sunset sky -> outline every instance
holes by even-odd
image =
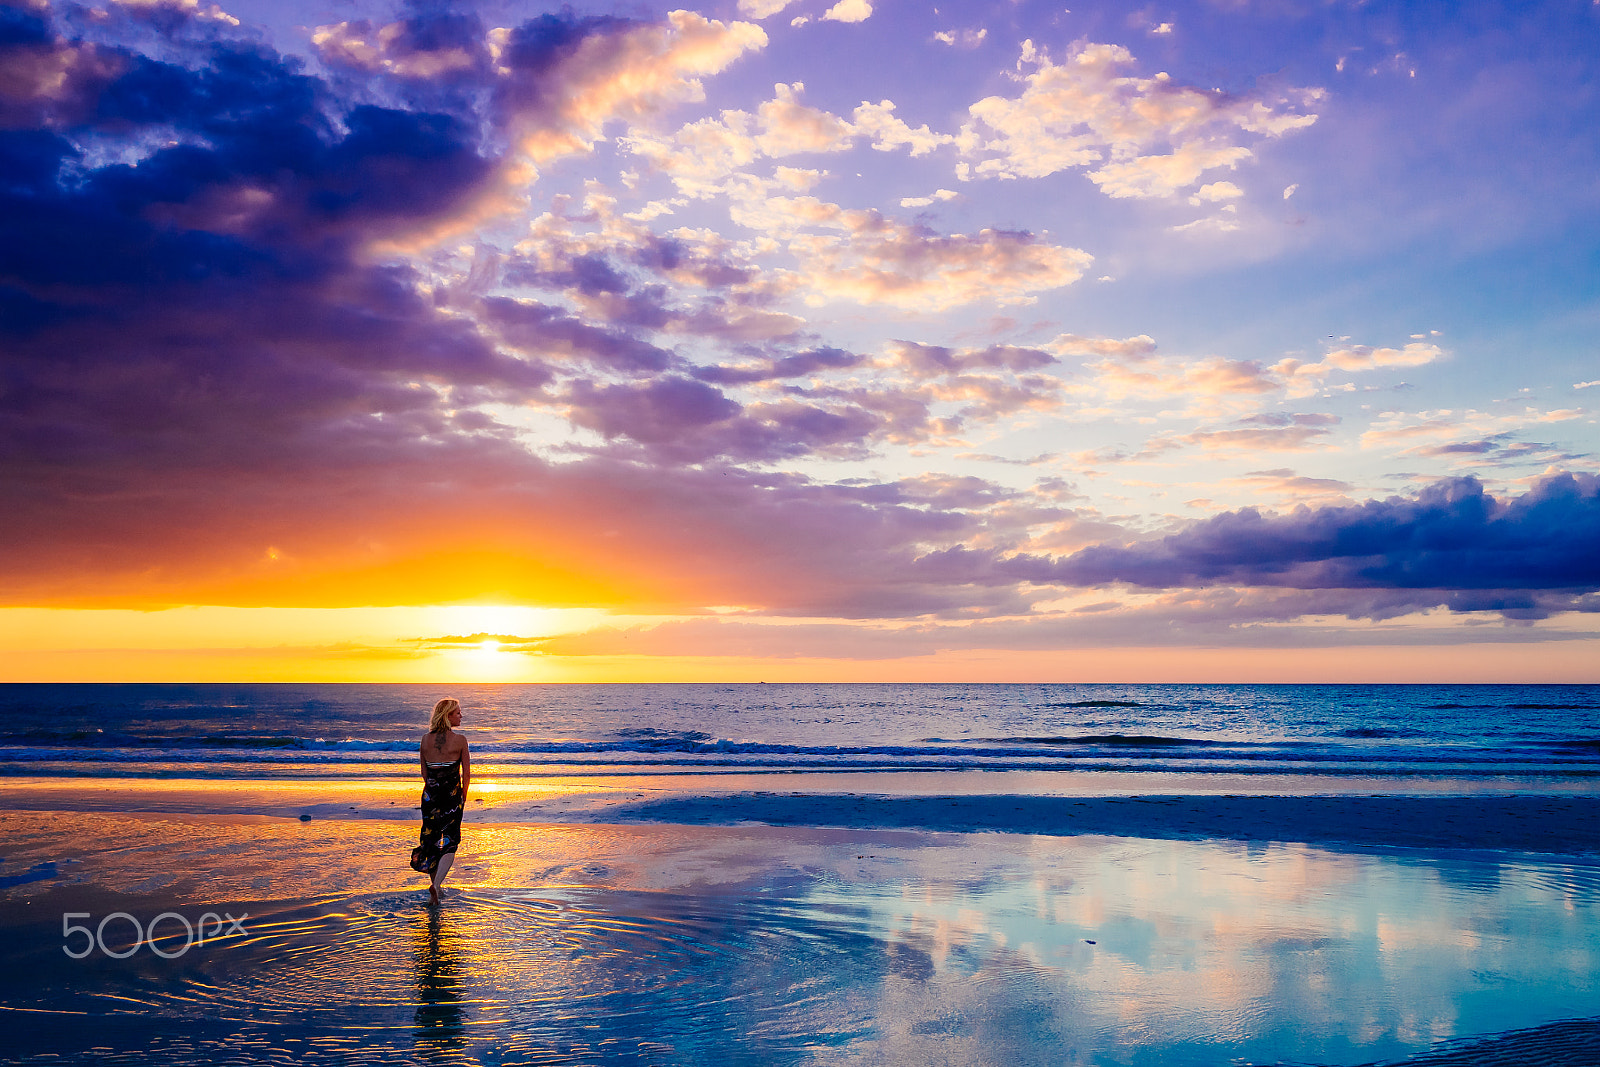
[[[1592,681],[1600,669],[1600,0],[1445,5],[1344,0],[1201,0],[1184,4],[729,0],[691,11],[647,6],[168,0],[11,2],[0,13],[0,678],[12,680],[355,680]]]

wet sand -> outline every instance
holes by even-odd
[[[404,867],[417,827],[411,783],[90,782],[41,788],[9,779],[0,790],[0,942],[6,946],[0,1010],[16,1036],[0,1063],[60,1053],[77,1062],[346,1062],[726,1064],[1056,1064],[1377,1063],[1424,1055],[1418,1064],[1600,1063],[1600,815],[1590,795],[1243,796],[1213,794],[1058,796],[789,792],[706,794],[671,783],[567,781],[488,794],[470,815],[445,906],[426,909],[422,878]],[[125,958],[65,956],[62,914],[95,924],[117,911],[145,925],[157,916],[243,915],[241,932],[187,948],[179,918],[162,920],[163,960],[147,943]],[[126,951],[133,927],[116,918],[103,935],[111,951]]]

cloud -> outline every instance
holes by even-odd
[[[975,48],[986,39],[988,32],[986,28],[972,29],[968,28],[954,31],[938,31],[934,33],[933,39],[938,42],[955,47],[967,49]]]
[[[1198,141],[1183,144],[1166,154],[1141,156],[1122,162],[1109,163],[1089,173],[1088,177],[1108,196],[1114,198],[1141,198],[1170,197],[1193,184],[1204,174],[1219,167],[1234,167],[1241,161],[1252,157],[1253,153],[1247,148],[1235,146],[1212,147]],[[1232,185],[1225,181],[1213,185]]]
[[[847,23],[858,23],[864,21],[872,15],[874,10],[871,3],[866,0],[840,0],[821,15],[822,19]]]
[[[936,134],[925,124],[914,129],[894,114],[896,104],[886,99],[875,104],[864,102],[854,110],[852,132],[856,136],[870,138],[872,148],[881,151],[889,151],[902,145],[909,147],[911,157],[924,156],[939,146],[954,143],[952,135]]]
[[[496,69],[505,80],[498,93],[508,109],[523,152],[536,164],[570,153],[589,151],[608,121],[653,114],[671,105],[705,98],[701,78],[721,71],[742,55],[767,45],[766,33],[753,23],[724,23],[687,11],[672,11],[664,23],[629,24],[605,17],[576,23],[561,16],[543,15],[511,30],[494,30],[489,43]]]
[[[1203,452],[1221,455],[1267,452],[1295,452],[1315,450],[1323,446],[1323,441],[1341,421],[1338,416],[1318,413],[1292,414],[1273,413],[1239,419],[1232,427],[1199,429],[1186,434],[1164,433],[1150,437],[1138,451],[1130,453],[1118,448],[1105,448],[1077,454],[1074,458],[1081,462],[1098,464],[1148,461],[1167,453],[1187,448],[1198,448]]]
[[[1081,278],[1093,258],[1081,250],[1042,243],[1030,233],[985,229],[975,234],[940,234],[924,226],[903,223],[869,210],[851,210],[813,198],[771,198],[758,205],[737,205],[734,220],[769,232],[804,227],[843,232],[839,234],[795,233],[786,246],[800,263],[797,281],[809,304],[841,299],[867,304],[882,304],[913,310],[927,310],[991,299],[1000,305],[1031,302],[1033,294],[1067,285]]]
[[[899,202],[900,206],[905,208],[930,206],[936,202],[946,201],[957,198],[959,194],[950,190],[940,189],[928,196],[902,198]]]
[[[670,176],[679,192],[689,197],[707,197],[720,192],[723,179],[760,157],[762,150],[753,133],[753,117],[744,112],[724,112],[720,118],[706,118],[684,125],[670,139],[638,132],[620,140],[629,151],[648,160],[655,169]]]
[[[819,153],[843,151],[850,146],[853,131],[849,125],[828,112],[801,104],[798,98],[804,87],[802,83],[796,82],[790,85],[780,84],[774,86],[775,97],[759,106],[758,111],[762,132],[757,138],[757,143],[763,153],[770,157],[780,157],[803,152]]]
[[[379,26],[367,20],[349,21],[316,27],[310,40],[325,61],[369,71],[380,71],[406,78],[432,79],[462,71],[479,69],[489,62],[482,24],[473,16],[436,11],[423,16],[406,19]]]
[[[986,369],[1001,369],[1019,372],[1038,369],[1058,362],[1051,353],[1038,349],[996,344],[980,349],[971,348],[957,349],[903,341],[890,344],[891,357],[896,365],[921,378]]]
[[[1210,171],[1236,165],[1254,156],[1244,135],[1273,138],[1313,124],[1318,116],[1306,110],[1324,97],[1320,89],[1295,89],[1273,94],[1229,95],[1176,84],[1164,73],[1144,79],[1122,72],[1135,61],[1125,47],[1083,43],[1059,65],[1031,41],[1025,41],[1018,65],[1035,69],[1020,78],[1026,88],[1015,98],[992,96],[973,104],[957,141],[964,158],[957,175],[965,180],[988,178],[1039,178],[1070,169],[1086,168],[1088,176],[1106,195],[1117,198],[1169,197],[1194,184]]]
[[[694,377],[702,381],[726,385],[744,384],[805,377],[823,372],[848,369],[861,365],[865,358],[854,353],[834,348],[820,348],[774,358],[769,358],[754,364],[739,366],[698,367],[693,371]]]
[[[1199,360],[1181,361],[1107,359],[1090,365],[1094,384],[1110,398],[1182,396],[1192,399],[1191,407],[1200,410],[1210,410],[1218,399],[1260,397],[1281,391],[1282,383],[1257,361],[1210,357]]]
[[[1322,390],[1329,375],[1335,369],[1350,373],[1360,373],[1384,368],[1422,366],[1444,358],[1447,353],[1437,344],[1414,341],[1401,348],[1350,345],[1330,348],[1318,362],[1306,363],[1294,358],[1286,358],[1273,365],[1272,372],[1284,381],[1291,397],[1311,396]]]
[[[1152,338],[1143,334],[1124,339],[1083,337],[1075,334],[1066,333],[1059,335],[1045,347],[1060,355],[1090,355],[1116,358],[1121,360],[1139,362],[1147,359],[1156,351],[1156,344]]]
[[[1324,356],[1323,362],[1343,370],[1354,372],[1372,369],[1380,367],[1425,365],[1442,357],[1443,351],[1435,344],[1413,342],[1400,349],[1388,348],[1373,348],[1369,346],[1350,346],[1333,349]]]
[[[1202,234],[1208,232],[1220,234],[1234,232],[1241,227],[1236,215],[1225,214],[1199,219],[1186,223],[1169,227],[1169,232],[1180,233]],[[1226,211],[1233,206],[1229,205],[1223,209]]]
[[[1174,445],[1198,447],[1207,452],[1228,453],[1279,451],[1304,451],[1316,448],[1341,420],[1337,415],[1313,413],[1303,414],[1257,416],[1240,420],[1241,425],[1229,429],[1203,430],[1161,439]]]
[[[737,617],[701,617],[598,629],[533,640],[524,649],[558,656],[722,656],[780,660],[800,656],[863,661],[886,660],[980,650],[1050,651],[1068,649],[1177,647],[1294,649],[1316,647],[1451,645],[1481,643],[1488,637],[1479,627],[1431,625],[1414,618],[1401,625],[1380,625],[1420,612],[1413,592],[1401,590],[1354,590],[1204,589],[1150,597],[1137,602],[1103,601],[1071,610],[971,619],[933,617],[912,622],[844,622],[805,620],[781,623]],[[1497,629],[1493,641],[1522,643],[1585,638],[1583,630],[1563,631],[1549,627]],[[1341,616],[1364,624],[1328,622]],[[1579,610],[1593,610],[1594,605],[1580,600]]]
[[[598,367],[629,374],[650,374],[663,371],[677,362],[672,353],[635,337],[591,325],[559,308],[530,301],[494,296],[482,302],[482,323],[506,346],[542,360],[583,359]]]
[[[1310,363],[1290,356],[1268,365],[1260,361],[1211,356],[1195,359],[1157,358],[1155,341],[1144,334],[1129,339],[1087,338],[1064,333],[1044,347],[1059,354],[1103,357],[1085,367],[1092,373],[1091,382],[1109,398],[1190,396],[1192,411],[1221,411],[1215,402],[1229,398],[1241,401],[1280,394],[1291,400],[1321,393],[1334,372],[1356,374],[1397,367],[1420,366],[1445,357],[1445,351],[1433,343],[1413,342],[1400,349],[1349,345],[1332,347],[1321,360]]]
[[[791,5],[796,0],[739,0],[737,7],[740,14],[746,17],[762,20],[779,13]]]
[[[1348,495],[1352,488],[1350,483],[1337,479],[1302,476],[1285,467],[1267,470],[1251,471],[1237,477],[1224,479],[1222,484],[1246,490],[1259,495],[1269,495],[1297,502],[1348,502]]]
[[[1190,199],[1190,203],[1197,205],[1203,202],[1220,202],[1244,196],[1243,191],[1236,185],[1226,180],[1202,185]]]
[[[1587,453],[1569,451],[1555,444],[1518,440],[1518,433],[1528,428],[1585,417],[1586,412],[1574,409],[1544,411],[1528,408],[1518,413],[1493,414],[1471,410],[1457,412],[1449,410],[1412,413],[1384,412],[1358,440],[1363,449],[1390,448],[1402,456],[1453,459],[1470,468],[1524,465],[1570,465],[1589,458]]]
[[[1447,479],[1424,489],[1414,497],[1394,497],[1353,506],[1301,508],[1274,518],[1251,508],[1221,514],[1163,538],[1122,546],[1096,545],[1059,560],[1017,559],[1007,569],[1015,575],[1076,585],[1126,584],[1146,588],[1197,587],[1212,585],[1259,586],[1304,589],[1394,589],[1435,591],[1426,601],[1458,610],[1538,610],[1538,605],[1517,592],[1542,591],[1583,594],[1600,589],[1600,555],[1592,549],[1600,535],[1600,477],[1564,474],[1543,479],[1522,496],[1500,499],[1488,495],[1476,478]]]
[[[840,153],[852,147],[858,139],[868,139],[874,150],[889,151],[905,146],[915,158],[954,141],[950,135],[936,134],[925,124],[914,129],[896,115],[894,101],[864,102],[855,108],[849,120],[802,103],[803,83],[775,84],[773,98],[759,105],[755,114],[739,110],[723,110],[719,115],[690,122],[669,136],[636,131],[619,139],[627,150],[649,161],[654,169],[671,177],[681,194],[705,199],[721,193],[738,194],[724,181],[757,160],[809,153],[820,154]]]

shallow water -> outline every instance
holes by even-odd
[[[1338,853],[1297,845],[953,834],[577,829],[524,848],[510,826],[461,861],[461,889],[436,913],[386,873],[357,870],[338,893],[292,903],[250,902],[248,932],[164,962],[146,948],[125,960],[66,960],[58,923],[63,894],[128,882],[112,858],[88,858],[88,878],[6,890],[7,959],[0,998],[20,1040],[5,1057],[60,1050],[87,1061],[135,1061],[156,1050],[172,1065],[288,1058],[303,1062],[749,1064],[1089,1064],[1364,1063],[1404,1056],[1446,1041],[1595,1015],[1600,954],[1600,867],[1492,854]],[[229,889],[169,880],[117,905],[146,919],[166,908],[189,913]],[[331,865],[325,850],[309,868]]]

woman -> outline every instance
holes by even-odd
[[[412,852],[410,865],[414,870],[431,875],[430,904],[440,903],[439,891],[451,867],[460,837],[460,826],[470,780],[470,755],[465,737],[451,729],[461,724],[461,709],[458,700],[446,697],[435,704],[430,720],[429,733],[420,741],[421,770],[424,786],[421,798],[422,822],[420,845]]]

